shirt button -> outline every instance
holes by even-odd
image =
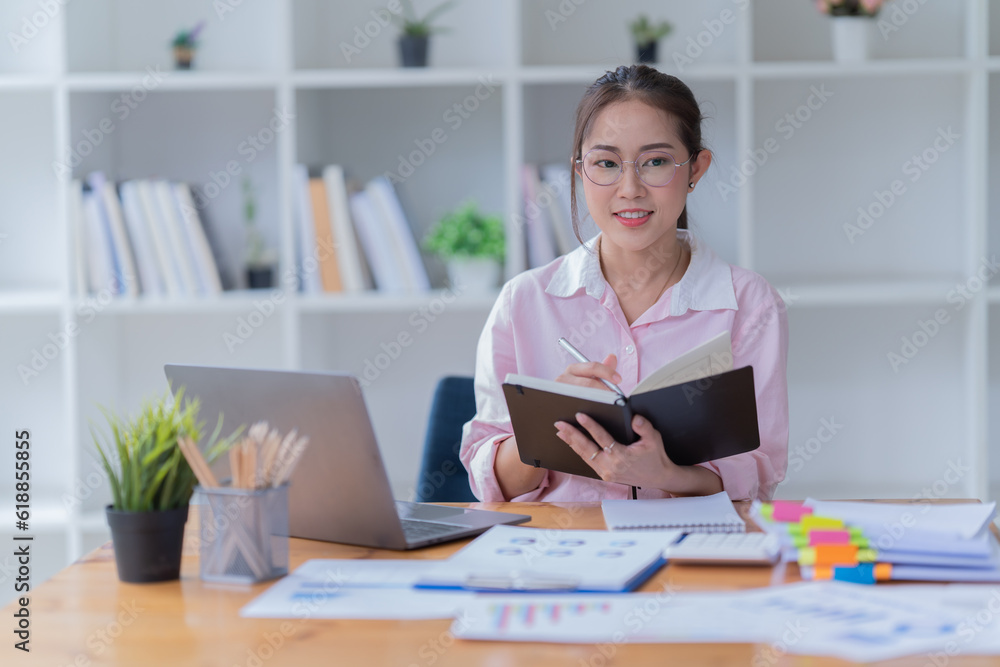
[[[633,354],[636,348],[632,345],[630,344],[625,347],[625,352],[628,354]]]

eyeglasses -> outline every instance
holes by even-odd
[[[663,187],[671,182],[678,168],[690,162],[694,154],[682,163],[676,163],[673,156],[668,153],[660,151],[651,151],[640,154],[635,161],[624,161],[616,152],[603,149],[593,149],[575,162],[582,164],[583,172],[592,183],[601,186],[614,185],[622,176],[625,163],[632,163],[639,178],[646,184],[652,187]]]

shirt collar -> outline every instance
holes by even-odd
[[[670,315],[675,316],[684,314],[688,310],[699,310],[738,309],[730,265],[715,254],[709,246],[701,241],[688,230],[677,230],[678,239],[691,249],[690,263],[682,278],[671,290]],[[546,288],[546,293],[559,297],[571,297],[582,289],[594,299],[600,299],[609,285],[601,272],[598,250],[599,234],[580,247],[567,254],[552,276]]]

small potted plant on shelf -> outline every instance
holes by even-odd
[[[249,178],[244,177],[242,182],[243,202],[243,213],[246,230],[246,255],[245,262],[247,287],[251,289],[258,289],[271,288],[274,283],[274,275],[275,253],[267,247],[262,233],[257,223],[257,210],[255,190],[253,184]]]
[[[820,12],[831,16],[831,36],[834,59],[838,62],[853,63],[867,61],[872,20],[878,13],[885,0],[817,0],[816,4]]]
[[[193,60],[198,43],[197,40],[199,34],[204,27],[205,22],[201,21],[197,25],[190,29],[183,29],[177,32],[172,42],[175,64],[176,69],[191,69]]]
[[[653,24],[646,15],[640,15],[628,25],[630,29],[636,49],[638,63],[656,63],[658,59],[657,54],[658,41],[668,35],[672,31],[673,27],[671,23],[666,20]]]
[[[422,18],[418,18],[415,11],[411,0],[402,0],[402,15],[394,14],[393,18],[400,25],[402,32],[398,40],[400,56],[403,67],[423,67],[427,65],[430,35],[437,32],[444,32],[448,29],[432,25],[432,21],[449,9],[455,4],[454,0],[448,0],[434,7]]]
[[[493,290],[498,284],[505,252],[505,240],[503,222],[500,216],[482,214],[475,202],[470,201],[448,213],[434,226],[425,239],[423,247],[439,256],[445,261],[451,285],[470,292]]]
[[[111,532],[119,578],[124,582],[139,583],[172,580],[179,577],[184,528],[196,478],[181,450],[180,440],[185,437],[196,443],[201,439],[203,424],[197,421],[200,403],[197,399],[186,399],[181,388],[172,401],[168,396],[146,403],[134,420],[129,420],[102,409],[110,429],[110,442],[103,444],[105,438],[92,430],[95,444],[111,486],[113,503],[105,508]],[[231,445],[240,432],[222,440],[218,439],[222,424],[221,414],[218,425],[206,443],[206,461],[212,462]]]

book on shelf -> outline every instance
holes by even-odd
[[[80,203],[82,209],[77,215],[83,222],[83,242],[78,246],[86,252],[86,260],[80,259],[87,267],[87,289],[92,294],[100,294],[106,290],[115,296],[118,292],[115,284],[115,268],[107,232],[105,228],[98,198],[92,190],[88,189],[81,192]]]
[[[100,192],[108,222],[110,226],[113,249],[119,266],[121,283],[119,289],[119,293],[131,297],[137,297],[140,291],[140,278],[136,269],[134,254],[126,230],[120,203],[115,185],[111,182],[102,181]]]
[[[200,291],[197,273],[193,260],[193,253],[187,238],[175,204],[172,191],[169,183],[162,180],[152,182],[152,189],[155,200],[158,205],[168,245],[179,271],[183,294],[187,296],[197,295]]]
[[[109,289],[113,294],[128,295],[130,288],[135,290],[136,273],[129,246],[123,235],[123,231],[119,226],[120,216],[113,218],[106,191],[107,182],[103,172],[95,171],[88,175],[87,182],[93,194],[93,207],[97,214],[97,222],[101,231],[100,235],[108,249],[107,254],[110,264],[112,278],[100,289]]]
[[[535,268],[546,265],[558,256],[553,236],[553,231],[548,206],[544,205],[551,197],[542,197],[542,186],[537,165],[524,164],[521,171],[525,233],[527,244],[528,268]]]
[[[321,171],[328,199],[328,207],[335,246],[344,291],[348,293],[359,292],[373,288],[372,272],[365,258],[352,217],[350,202],[344,170],[340,165],[327,165]]]
[[[171,297],[179,297],[183,295],[183,291],[179,267],[169,244],[164,223],[154,194],[151,182],[143,180],[133,181],[136,194],[145,218],[152,242],[167,295]]]
[[[324,292],[341,292],[343,288],[335,246],[335,242],[329,208],[329,202],[323,178],[310,178],[308,182],[314,226],[318,262],[322,288]]]
[[[305,294],[319,294],[323,289],[320,273],[314,270],[306,270],[310,266],[309,257],[318,261],[318,249],[316,225],[314,219],[308,172],[306,165],[298,164],[293,169],[293,179],[295,198],[295,214],[298,255],[298,270],[300,281],[299,288]]]
[[[377,213],[381,218],[382,226],[391,242],[394,255],[401,268],[401,272],[408,292],[427,292],[430,288],[429,279],[413,234],[412,227],[407,219],[393,187],[385,176],[379,176],[369,181],[365,187]]]
[[[659,431],[668,457],[677,465],[693,465],[751,451],[760,446],[752,366],[733,369],[729,331],[724,331],[655,371],[625,396],[609,390],[578,386],[524,375],[508,374],[502,385],[521,461],[533,466],[594,478],[600,477],[577,453],[558,437],[553,424],[558,421],[569,423],[586,432],[576,421],[576,413],[585,413],[601,425],[616,442],[626,446],[636,440],[631,424],[634,415],[642,415]],[[592,358],[602,356],[595,350]]]
[[[70,184],[68,210],[68,214],[73,264],[71,268],[73,279],[72,291],[77,297],[81,298],[85,296],[88,290],[87,278],[88,274],[87,262],[88,258],[86,243],[85,219],[83,197],[83,183],[78,179],[73,179]]]
[[[222,285],[219,271],[201,219],[189,186],[185,183],[171,183],[170,185],[184,233],[187,239],[198,278],[200,291],[204,294],[218,294],[222,292]]]
[[[137,184],[133,181],[127,181],[118,186],[126,228],[135,250],[135,260],[139,274],[142,293],[161,297],[166,291],[154,238],[146,219],[142,203],[137,190]]]
[[[567,254],[577,248],[580,244],[573,229],[571,207],[571,182],[573,178],[573,173],[567,165],[562,163],[552,163],[539,166],[542,193],[537,197],[539,205],[547,205],[549,216],[552,224],[559,255]]]
[[[368,263],[371,268],[376,290],[391,293],[403,293],[407,291],[407,285],[400,266],[388,238],[389,233],[367,190],[362,189],[349,195],[349,203],[352,218]]]
[[[125,181],[116,186],[99,172],[93,172],[85,181],[74,180],[71,185],[68,214],[73,228],[77,291],[81,295],[109,290],[114,294],[134,297],[140,295],[176,297],[217,294],[223,289],[218,265],[189,186],[183,183],[137,179]]]

